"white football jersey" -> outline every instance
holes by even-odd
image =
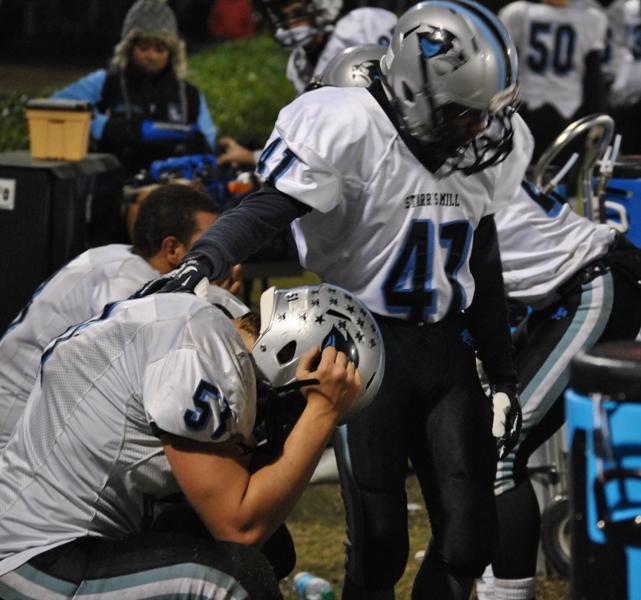
[[[531,135],[520,117],[515,116],[515,149],[502,164],[471,176],[456,172],[440,178],[429,172],[411,152],[375,98],[365,88],[335,88],[327,87],[304,94],[282,110],[258,166],[258,171],[280,190],[314,209],[294,223],[293,230],[302,264],[326,281],[355,293],[375,313],[396,317],[438,321],[446,314],[453,300],[460,311],[470,304],[474,291],[474,282],[468,266],[474,231],[480,220],[514,195],[529,161],[532,144]]]
[[[566,6],[554,6],[543,3],[539,4],[523,0],[517,0],[500,9],[499,16],[509,31],[519,54],[519,78],[521,85],[521,99],[528,109],[535,110],[547,103],[551,105],[566,119],[571,118],[582,103],[585,68],[585,57],[592,51],[605,51],[608,22],[604,12],[581,2],[571,2]]]
[[[143,258],[132,253],[129,245],[114,244],[88,250],[71,261],[38,288],[27,305],[13,321],[0,341],[0,448],[5,444],[24,408],[25,403],[35,381],[41,353],[50,340],[64,332],[70,326],[85,321],[100,311],[106,303],[125,298],[140,288],[143,284],[160,276]]]
[[[616,0],[607,8],[607,14],[612,32],[612,67],[615,77],[612,89],[615,102],[624,101],[627,97],[641,94],[641,0]]]
[[[190,294],[159,294],[106,306],[102,314],[73,328],[51,342],[43,354],[39,376],[15,431],[0,455],[0,576],[48,549],[84,536],[119,538],[140,531],[146,500],[161,499],[179,490],[154,428],[205,443],[218,443],[234,437],[250,445],[256,410],[255,376],[250,356],[231,321],[218,309]]]
[[[355,9],[342,18],[338,20],[315,64],[311,64],[305,51],[301,48],[295,48],[290,55],[287,66],[286,75],[299,93],[303,92],[313,76],[321,73],[329,61],[345,49],[349,47],[367,44],[376,44],[387,47],[391,41],[392,33],[398,19],[392,12],[380,8],[365,7]]]
[[[495,214],[505,287],[508,297],[539,309],[556,300],[556,290],[579,270],[606,253],[616,234],[608,225],[598,225],[579,215],[568,205],[552,198],[541,198],[533,186],[525,183],[511,202]]]

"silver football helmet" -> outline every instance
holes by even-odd
[[[505,28],[494,14],[473,0],[432,0],[417,4],[400,17],[387,52],[380,62],[383,83],[391,96],[394,108],[407,133],[422,143],[430,143],[444,150],[452,167],[470,173],[502,161],[511,149],[512,135],[511,116],[516,109],[518,93],[517,75],[518,70],[516,49]],[[465,122],[470,124],[467,131],[460,129]]]
[[[334,346],[340,351],[344,352],[359,370],[363,384],[363,389],[348,416],[353,415],[371,402],[379,389],[383,377],[385,362],[384,345],[378,325],[367,308],[353,295],[341,288],[323,283],[323,284],[285,289],[270,288],[262,294],[260,302],[261,330],[252,352],[256,365],[263,376],[275,387],[285,386],[295,381],[296,366],[301,355],[314,346],[321,347]]]
[[[386,52],[386,47],[374,44],[359,45],[347,48],[331,59],[320,74],[313,77],[306,91],[326,86],[339,87],[366,87],[370,85],[379,71],[379,60]]]
[[[338,17],[342,7],[342,0],[258,0],[258,5],[272,29],[274,38],[283,46],[288,48],[305,45],[318,34],[332,29],[334,23]]]

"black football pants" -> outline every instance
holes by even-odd
[[[474,352],[463,314],[433,325],[420,325],[389,318],[378,317],[386,348],[386,372],[380,392],[370,406],[337,431],[335,445],[347,518],[347,552],[346,579],[343,596],[344,600],[393,598],[393,587],[404,572],[408,554],[407,507],[405,483],[409,458],[414,466],[428,509],[432,530],[432,539],[414,585],[413,599],[467,600],[474,576],[479,575],[490,561],[496,537],[496,516],[492,487],[496,465],[495,445],[491,432],[491,405],[481,388],[477,374]]]

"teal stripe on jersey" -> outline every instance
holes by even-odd
[[[32,595],[30,596],[20,593],[14,588],[4,584],[0,578],[0,598],[10,598],[13,600],[35,600],[36,597]],[[43,594],[42,597],[46,598],[48,594]]]
[[[578,312],[574,321],[536,375],[527,386],[521,395],[521,405],[525,406],[532,396],[540,387],[543,381],[555,365],[559,364],[563,356],[568,350],[580,332],[592,308],[593,284],[595,280],[582,291],[580,306],[589,308]],[[601,336],[610,317],[613,301],[613,282],[611,273],[607,273],[602,276],[603,286],[603,297],[602,306],[597,321],[587,337],[583,347],[593,345]],[[556,378],[554,384],[549,388],[554,392],[552,396],[548,390],[546,396],[554,398],[558,397],[569,382],[569,360],[562,374]]]
[[[68,582],[51,576],[26,563],[18,568],[0,577],[0,598],[5,598],[13,600],[24,600],[28,599],[45,600],[54,600],[72,598],[77,588],[77,583]]]
[[[170,593],[176,597],[183,592],[189,581],[206,582],[218,589],[227,590],[225,598],[229,600],[249,600],[249,595],[238,581],[229,575],[211,567],[194,563],[183,563],[164,567],[150,569],[135,573],[124,575],[84,581],[78,589],[76,595],[78,599],[89,600],[93,597],[121,599],[128,596],[122,592],[138,588],[138,592],[142,592],[146,589],[149,593],[137,597],[152,598]]]
[[[23,577],[31,582],[42,586],[54,592],[62,594],[68,594],[70,589],[75,591],[77,584],[59,579],[37,569],[28,563],[26,563],[14,571],[18,573]]]

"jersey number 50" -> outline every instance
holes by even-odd
[[[438,290],[433,289],[434,263],[434,224],[430,219],[413,221],[404,245],[383,286],[384,298],[390,312],[405,312],[409,319],[418,321],[437,312],[438,300]],[[446,257],[443,269],[452,292],[449,310],[462,310],[465,305],[465,291],[456,278],[461,267],[467,261],[473,229],[467,221],[453,221],[439,225],[438,238],[440,246],[446,250]]]
[[[554,73],[560,76],[566,75],[573,68],[573,64],[576,42],[576,32],[570,24],[555,24],[543,22],[531,22],[529,43],[533,51],[527,55],[527,64],[533,71],[539,74],[545,73],[551,66]]]

